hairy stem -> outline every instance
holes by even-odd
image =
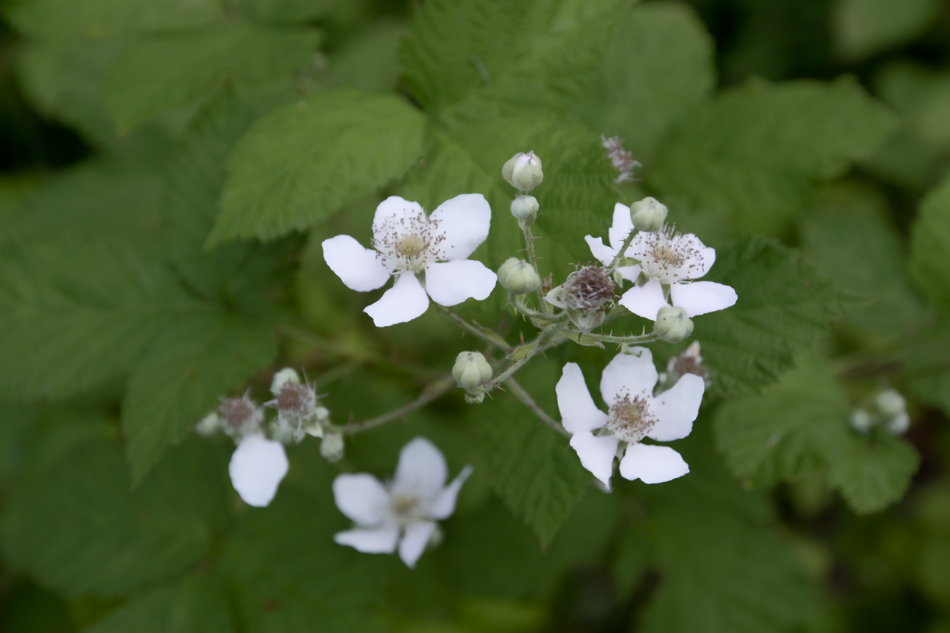
[[[447,307],[436,304],[437,308],[463,329],[486,342],[505,351],[506,355],[514,349],[505,341],[503,337],[492,330],[480,325],[473,325],[458,315],[453,311]]]
[[[531,396],[513,377],[508,377],[506,384],[515,397],[523,404],[533,411],[540,420],[565,437],[571,438],[571,434],[567,431],[555,420],[542,409]]]
[[[419,397],[400,408],[368,420],[357,422],[351,422],[339,427],[330,428],[345,435],[353,435],[401,419],[406,415],[421,408],[440,397],[456,386],[455,379],[445,376],[430,383],[425,387]]]
[[[528,362],[538,353],[550,345],[552,339],[556,337],[566,325],[566,320],[562,319],[560,321],[549,326],[543,331],[539,337],[532,342],[515,349],[515,352],[521,347],[527,347],[527,352],[515,361],[503,372],[488,382],[479,387],[478,390],[487,393],[494,389],[504,382]]]
[[[639,232],[636,228],[633,228],[626,237],[621,247],[610,264],[608,268],[615,269],[620,261],[625,257],[625,253],[634,238]]]
[[[538,265],[538,258],[533,243],[535,238],[532,233],[530,226],[519,220],[519,225],[522,230],[525,242],[526,248],[525,248],[529,263],[531,264],[537,274],[541,279],[540,271]],[[537,293],[539,301],[539,305],[543,307],[546,305],[544,299],[541,288],[538,288]]]

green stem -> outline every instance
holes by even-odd
[[[436,304],[437,308],[454,322],[462,328],[475,336],[492,345],[504,350],[506,354],[511,352],[514,349],[501,336],[492,330],[479,325],[473,325],[455,313],[447,307]]]
[[[520,347],[528,347],[527,353],[514,362],[503,372],[488,382],[479,387],[478,390],[487,393],[500,385],[527,363],[530,359],[549,345],[552,339],[556,337],[566,325],[566,320],[562,320],[546,328],[536,340],[523,346],[520,346],[513,351],[517,352]]]
[[[526,252],[529,262],[533,267],[539,278],[541,278],[540,271],[538,265],[538,260],[533,243],[535,238],[532,233],[530,226],[519,220],[519,225],[522,230],[526,246]],[[540,306],[545,307],[546,305],[541,288],[538,288],[537,293]]]
[[[573,329],[569,329],[563,333],[566,336],[574,335],[576,343],[582,337],[586,338],[591,341],[621,344],[644,344],[654,342],[660,339],[654,333],[650,333],[639,335],[617,336],[610,334],[592,333],[588,333]]]
[[[539,419],[564,437],[570,438],[571,434],[566,429],[543,410],[530,395],[513,377],[508,377],[506,384],[512,393],[517,399],[534,412]]]
[[[423,407],[446,393],[457,385],[452,377],[442,377],[427,385],[422,392],[419,397],[402,407],[395,410],[368,420],[348,423],[342,426],[336,426],[330,425],[329,430],[338,432],[344,435],[353,435],[400,419],[410,413]]]
[[[608,268],[615,269],[620,261],[625,257],[625,253],[634,238],[639,232],[636,228],[633,228],[626,237],[621,247],[610,264]]]

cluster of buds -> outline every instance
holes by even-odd
[[[481,403],[484,399],[484,392],[479,390],[481,386],[492,378],[493,374],[492,368],[482,353],[475,351],[464,351],[459,353],[452,370],[452,375],[459,387],[465,389],[466,393],[465,398],[467,403],[472,404]]]
[[[869,432],[876,427],[883,428],[888,432],[894,435],[900,435],[908,430],[910,423],[910,418],[906,408],[906,401],[900,393],[893,389],[888,389],[877,393],[868,407],[855,410],[850,416],[850,425],[856,431],[863,434]]]

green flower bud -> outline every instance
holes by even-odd
[[[663,340],[667,342],[674,343],[680,342],[692,334],[694,327],[686,312],[683,308],[665,306],[660,308],[654,325],[654,332]]]
[[[275,373],[272,380],[271,389],[272,394],[276,396],[280,394],[286,384],[291,383],[299,384],[301,381],[299,376],[294,369],[287,367]]]
[[[512,201],[510,208],[512,215],[517,219],[524,222],[531,223],[535,220],[539,207],[537,199],[529,195],[520,195]]]
[[[200,420],[196,425],[195,430],[199,435],[207,437],[214,435],[221,429],[221,424],[219,416],[216,412],[212,412]]]
[[[866,410],[859,409],[852,412],[849,421],[851,427],[856,431],[860,433],[867,433],[874,424],[874,420]]]
[[[655,232],[661,229],[668,215],[668,208],[650,196],[630,205],[631,211],[631,217],[635,228],[640,231],[647,232]]]
[[[492,377],[492,369],[482,353],[478,352],[467,351],[459,353],[452,370],[452,374],[459,386],[463,387],[467,390],[473,390],[481,385]]]
[[[900,393],[893,389],[888,389],[877,394],[875,398],[875,405],[882,415],[886,417],[894,417],[906,413],[906,401]]]
[[[524,261],[516,258],[510,258],[498,269],[498,282],[509,292],[516,295],[521,295],[535,292],[541,285],[541,280],[537,272],[531,265]]]
[[[344,440],[342,434],[338,433],[328,433],[322,438],[320,449],[321,455],[329,462],[336,462],[343,458],[345,447]]]
[[[895,415],[888,420],[886,424],[887,430],[892,434],[897,435],[901,435],[908,430],[910,423],[910,417],[906,412],[902,412]]]
[[[507,182],[520,191],[525,193],[532,190],[543,182],[542,162],[532,151],[526,154],[520,152],[506,162],[502,169],[502,173]]]

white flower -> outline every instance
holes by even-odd
[[[604,245],[602,237],[595,238],[589,235],[584,236],[594,257],[600,261],[606,266],[610,265],[615,258],[627,237],[634,227],[631,217],[630,207],[616,202],[613,217],[613,222],[608,232],[609,246]],[[617,272],[625,279],[635,282],[640,272],[640,266],[625,266],[617,268]],[[624,256],[629,258],[634,256],[632,246],[627,249]]]
[[[446,487],[447,467],[441,451],[425,438],[419,437],[406,444],[401,451],[395,476],[391,482],[384,484],[370,474],[343,474],[334,479],[333,490],[336,503],[341,512],[357,524],[357,528],[337,533],[333,538],[338,544],[350,546],[364,553],[392,553],[398,547],[400,557],[408,567],[413,568],[438,527],[435,521],[447,518],[454,512],[457,494],[472,470],[469,465]]]
[[[385,292],[380,300],[364,309],[379,328],[409,321],[423,314],[428,307],[430,297],[442,306],[454,306],[470,298],[485,300],[494,288],[496,275],[481,263],[466,258],[488,237],[491,216],[490,206],[481,194],[464,194],[446,201],[428,217],[419,204],[395,196],[387,198],[377,208],[373,225],[373,250],[364,248],[353,237],[342,235],[323,241],[324,260],[350,289],[365,292],[382,287],[391,275],[396,278],[393,287]],[[425,272],[425,288],[415,276]]]
[[[615,457],[621,442],[628,444],[619,466],[620,474],[629,481],[639,479],[646,483],[662,483],[689,473],[689,468],[678,452],[668,447],[640,443],[644,437],[663,442],[684,438],[691,432],[693,422],[697,416],[704,389],[704,379],[692,374],[683,375],[673,387],[656,397],[652,394],[658,378],[649,349],[634,347],[631,355],[619,354],[604,369],[600,385],[601,393],[610,410],[606,414],[597,408],[588,390],[579,366],[574,363],[566,364],[555,390],[564,428],[572,434],[570,443],[577,453],[583,466],[608,487]],[[599,428],[610,434],[592,434]]]
[[[323,407],[318,406],[315,389],[308,383],[301,383],[299,375],[291,368],[284,368],[275,374],[272,381],[271,392],[276,397],[264,405],[279,410],[276,425],[276,432],[282,438],[291,438],[298,443],[308,434],[317,437],[323,437],[323,426],[327,419],[329,412]]]
[[[265,507],[271,502],[280,483],[288,471],[289,465],[283,445],[277,441],[269,440],[258,434],[251,434],[244,437],[232,455],[229,465],[229,472],[233,487],[247,504],[256,507]]]

